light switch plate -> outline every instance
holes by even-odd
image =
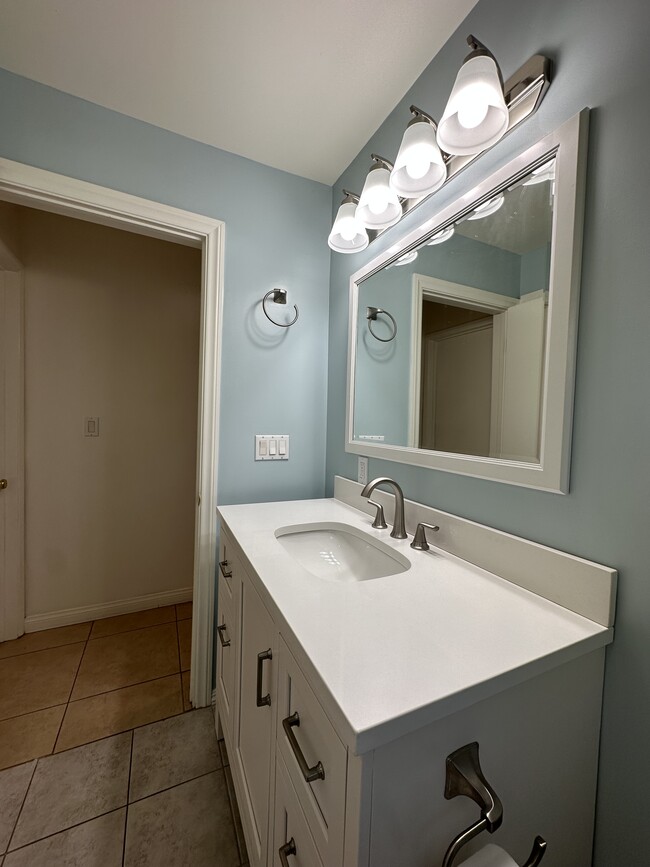
[[[255,435],[255,461],[284,460],[288,460],[289,456],[289,435]]]
[[[89,437],[99,437],[99,417],[84,417],[84,436]]]

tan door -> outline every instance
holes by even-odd
[[[23,381],[23,306],[22,271],[0,269],[0,642],[16,638],[24,633],[24,498]]]

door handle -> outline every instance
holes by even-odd
[[[4,479],[0,479],[0,490],[4,490],[8,487],[8,483],[7,479],[2,478]]]
[[[224,578],[228,578],[232,577],[232,569],[228,569],[229,564],[227,559],[219,562],[220,570]]]
[[[228,647],[231,643],[230,639],[224,639],[225,632],[227,628],[226,622],[218,626],[217,630],[222,648],[223,647]]]
[[[264,661],[272,659],[272,652],[270,648],[266,651],[260,652],[257,656],[257,674],[256,697],[256,702],[258,707],[269,706],[271,705],[271,698],[270,693],[264,696],[261,693],[262,689],[263,667]]]
[[[288,857],[292,855],[296,855],[296,847],[295,842],[293,837],[286,843],[280,847],[279,852],[280,860],[283,867],[289,867]]]
[[[282,720],[282,725],[302,774],[306,782],[310,783],[318,779],[325,780],[325,772],[322,764],[319,760],[313,767],[309,767],[307,762],[293,731],[293,727],[300,726],[300,720],[298,712],[297,712]]]

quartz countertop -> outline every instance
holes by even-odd
[[[389,530],[373,530],[369,516],[333,498],[218,507],[219,515],[240,548],[245,566],[287,642],[298,659],[343,740],[358,755],[611,642],[612,630],[433,546],[426,553],[409,548],[411,539],[390,539]],[[411,568],[397,575],[350,583],[317,578],[297,563],[275,537],[274,531],[283,526],[327,521],[353,526],[391,546],[409,560]]]

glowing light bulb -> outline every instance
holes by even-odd
[[[342,221],[339,228],[339,235],[346,241],[353,241],[357,234],[357,228],[354,220],[350,218]]]
[[[367,205],[372,214],[379,215],[386,211],[387,203],[385,192],[376,187],[369,192]]]
[[[408,158],[408,162],[406,165],[406,171],[409,177],[415,180],[423,178],[429,170],[430,164],[430,160],[423,154],[416,154]]]
[[[482,123],[487,115],[489,106],[487,102],[477,99],[464,99],[458,107],[458,122],[463,128],[470,129],[474,129]]]

